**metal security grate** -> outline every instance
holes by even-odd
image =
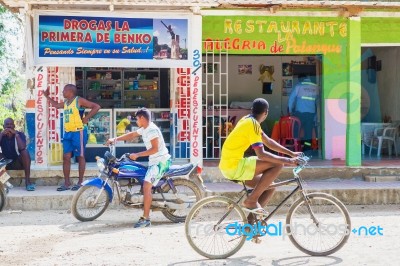
[[[228,112],[228,106],[229,104],[228,97],[228,44],[224,41],[203,41],[203,80],[202,78],[203,96],[203,157],[207,159],[220,159],[220,153],[223,143],[226,138],[225,130],[226,122],[229,121]]]

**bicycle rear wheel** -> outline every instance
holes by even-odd
[[[308,205],[304,198],[301,198],[292,205],[286,217],[286,231],[291,241],[298,249],[307,254],[314,256],[327,256],[339,250],[345,244],[348,239],[351,228],[351,223],[348,211],[342,202],[333,196],[325,193],[312,193],[308,195],[309,201]],[[311,216],[310,210],[314,214]],[[314,215],[315,219],[312,218]]]
[[[185,226],[185,232],[187,240],[193,249],[202,256],[212,259],[223,259],[233,255],[242,247],[246,240],[246,236],[241,233],[242,226],[247,223],[247,219],[243,211],[238,204],[228,198],[220,196],[213,196],[202,199],[193,206],[186,219]]]

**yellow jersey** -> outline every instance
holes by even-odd
[[[121,135],[125,134],[126,127],[131,124],[131,121],[127,118],[125,118],[121,120],[118,124],[116,128],[117,130],[117,136],[121,136]]]
[[[80,108],[78,102],[79,96],[76,96],[72,101],[72,102],[68,104],[64,101],[64,128],[65,132],[72,132],[82,130],[84,127],[82,120],[84,109]]]
[[[228,136],[225,141],[222,148],[221,157],[219,167],[222,170],[232,170],[237,168],[239,162],[244,156],[245,151],[251,146],[254,148],[258,148],[263,146],[262,137],[262,131],[261,127],[259,123],[255,118],[249,115],[242,118],[236,125],[233,130]]]

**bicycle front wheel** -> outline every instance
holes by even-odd
[[[223,259],[233,255],[242,247],[246,240],[246,236],[242,232],[243,225],[247,223],[247,219],[244,212],[236,202],[228,198],[220,196],[213,196],[202,199],[193,206],[186,219],[185,226],[185,232],[187,240],[193,249],[202,256],[212,259]]]
[[[291,207],[286,218],[286,231],[291,241],[298,249],[307,254],[314,256],[327,256],[339,250],[348,240],[351,228],[351,223],[348,211],[342,202],[335,197],[331,195],[323,193],[308,193],[309,202],[301,198],[294,203]]]

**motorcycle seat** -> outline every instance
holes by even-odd
[[[13,161],[11,159],[7,159],[3,158],[0,160],[0,168],[4,168],[3,167]]]
[[[182,165],[174,165],[170,166],[169,170],[166,172],[164,176],[176,176],[185,175],[189,173],[193,168],[194,164],[190,163]]]

